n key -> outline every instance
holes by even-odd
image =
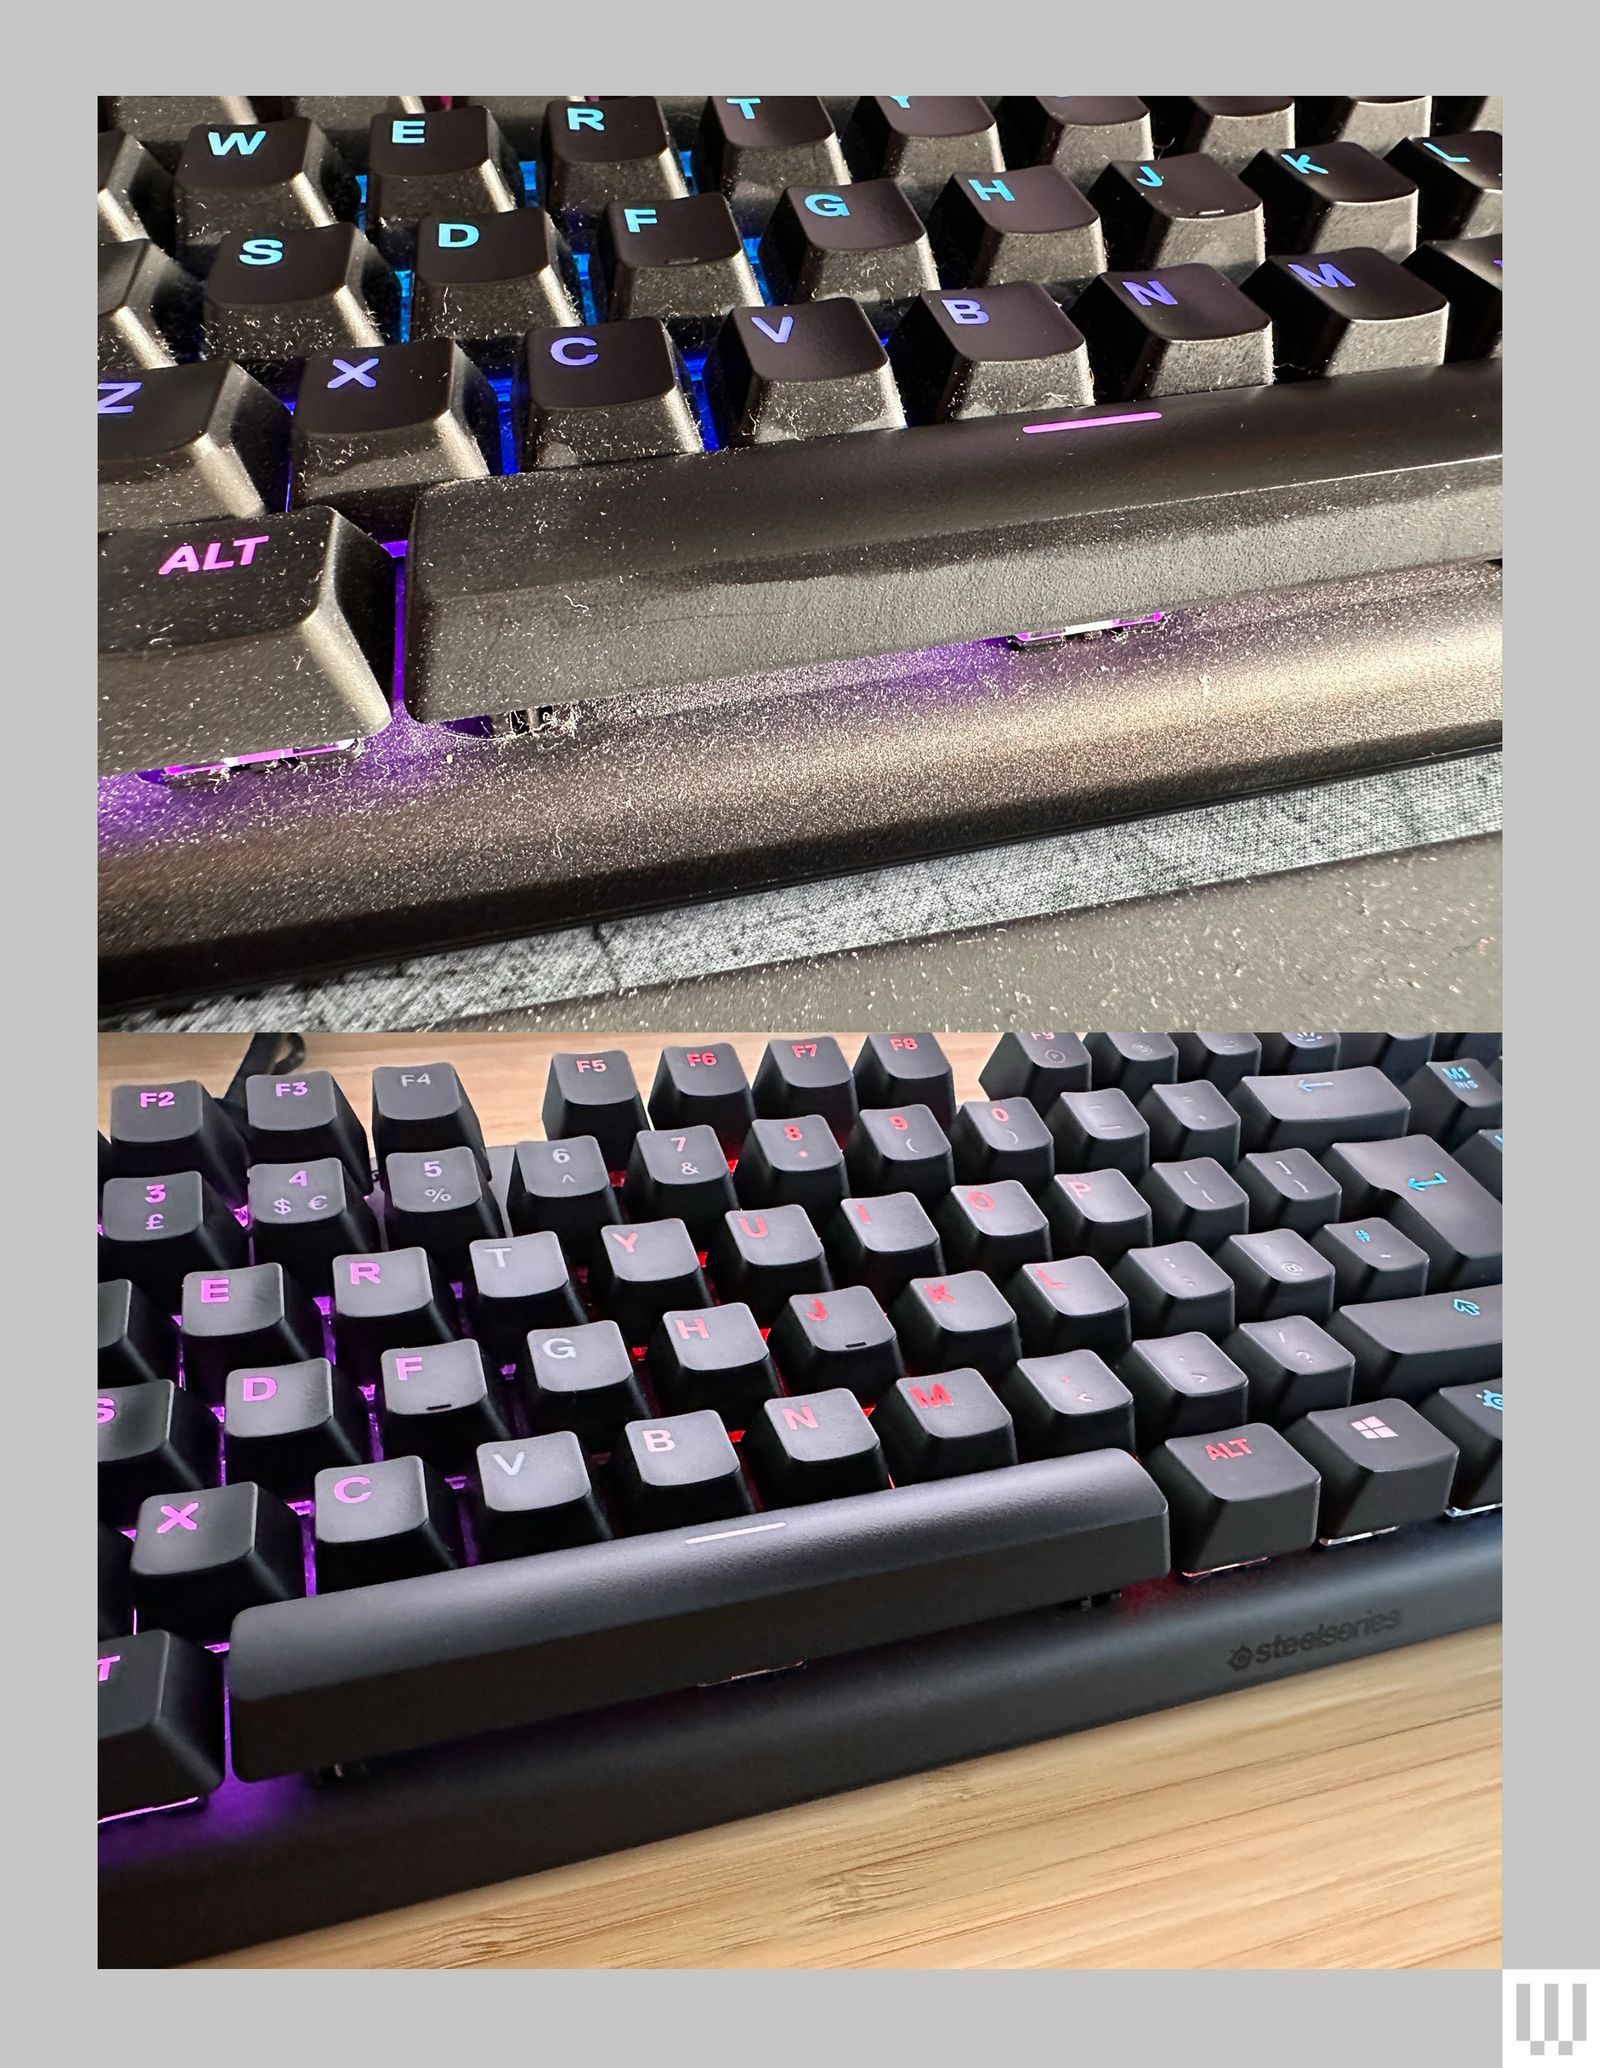
[[[764,1402],[748,1428],[745,1446],[750,1465],[768,1507],[780,1507],[884,1489],[888,1484],[888,1473],[877,1434],[855,1396],[843,1387]]]
[[[1098,389],[1103,399],[1118,400],[1268,385],[1273,377],[1271,322],[1264,311],[1230,280],[1209,265],[1167,265],[1158,272],[1107,273],[1089,286],[1069,313],[1087,338]]]

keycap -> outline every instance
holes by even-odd
[[[411,266],[417,253],[416,226],[424,216],[467,216],[519,210],[523,201],[523,179],[515,152],[503,136],[493,116],[482,106],[451,107],[418,114],[373,116],[370,126],[365,221],[369,234],[394,265]]]
[[[484,1560],[520,1557],[548,1550],[606,1541],[613,1532],[593,1485],[579,1439],[567,1430],[486,1443],[477,1448],[471,1504],[479,1555]]]
[[[1491,1386],[1456,1385],[1443,1387],[1420,1402],[1420,1412],[1456,1447],[1458,1458],[1450,1495],[1450,1507],[1466,1511],[1500,1504],[1502,1500],[1502,1447],[1503,1395],[1498,1382]]]
[[[1096,1090],[1119,1088],[1131,1101],[1138,1101],[1155,1084],[1175,1082],[1177,1074],[1177,1050],[1171,1038],[1164,1034],[1138,1033],[1090,1033],[1086,1044]]]
[[[639,203],[683,197],[689,189],[657,103],[646,97],[600,97],[583,104],[552,102],[546,113],[542,147],[546,183],[541,193],[546,205],[568,226],[580,226],[614,201]]]
[[[1151,1084],[1139,1101],[1139,1111],[1149,1127],[1151,1156],[1164,1162],[1208,1158],[1231,1164],[1239,1158],[1240,1118],[1220,1087],[1212,1082],[1200,1080]]]
[[[101,103],[101,127],[122,129],[136,135],[158,161],[170,170],[176,167],[186,139],[197,124],[228,126],[255,123],[260,112],[250,98],[237,96],[106,96]]]
[[[1027,1190],[1017,1180],[1001,1178],[983,1184],[957,1183],[937,1206],[935,1217],[946,1258],[952,1271],[978,1270],[998,1282],[1008,1278],[1025,1263],[1047,1261],[1051,1252],[1048,1219]]]
[[[816,1114],[826,1119],[841,1144],[847,1139],[859,1108],[854,1077],[834,1036],[769,1040],[756,1073],[753,1093],[758,1114],[767,1119]]]
[[[1341,1037],[1338,1033],[1300,1031],[1261,1034],[1262,1070],[1268,1074],[1299,1072],[1330,1072],[1338,1069],[1342,1064]]]
[[[875,178],[819,189],[790,184],[781,194],[757,252],[769,287],[780,302],[802,302],[835,295],[851,296],[881,320],[893,320],[920,291],[939,287],[937,271],[923,221],[892,180]]]
[[[1268,242],[1274,250],[1306,254],[1347,251],[1353,247],[1376,251],[1398,261],[1414,248],[1417,240],[1417,187],[1403,172],[1355,142],[1328,141],[1317,146],[1263,152],[1243,168],[1243,181],[1262,197],[1267,213]]]
[[[810,303],[733,310],[719,332],[706,366],[706,394],[723,444],[744,445],[835,435],[860,430],[904,428],[906,418],[888,357],[860,305],[842,296]]]
[[[736,1454],[721,1416],[708,1408],[680,1415],[628,1424],[612,1457],[612,1472],[619,1500],[635,1530],[651,1531],[718,1522],[749,1514],[754,1507]]]
[[[949,1133],[957,1182],[999,1183],[1011,1180],[1033,1194],[1043,1190],[1054,1171],[1056,1145],[1033,1102],[1018,1093],[993,1102],[973,1101],[962,1104]]]
[[[518,1235],[504,1240],[478,1238],[470,1243],[462,1287],[472,1333],[499,1364],[508,1365],[524,1359],[529,1332],[585,1322],[585,1310],[570,1277],[567,1260],[555,1232],[545,1231]]]
[[[399,115],[417,116],[438,103],[433,97],[404,95],[387,96],[298,96],[283,102],[283,113],[302,116],[319,126],[346,164],[359,171],[367,167],[370,137],[374,118]]]
[[[888,1474],[877,1432],[852,1393],[843,1387],[764,1402],[746,1430],[744,1452],[767,1508],[785,1507],[887,1488]]]
[[[129,1541],[119,1530],[101,1522],[97,1529],[97,1579],[98,1637],[103,1639],[129,1633],[133,1624],[128,1578],[128,1567],[131,1551]]]
[[[1280,1229],[1233,1235],[1216,1251],[1216,1263],[1234,1280],[1237,1316],[1241,1321],[1270,1320],[1298,1314],[1320,1322],[1331,1315],[1336,1295],[1335,1273],[1331,1261],[1295,1230]]]
[[[1432,1054],[1436,1036],[1432,1033],[1370,1033],[1340,1032],[1338,1061],[1342,1067],[1377,1066],[1396,1084],[1403,1085]]]
[[[1045,1115],[1055,1143],[1058,1169],[1069,1171],[1116,1170],[1137,1178],[1150,1166],[1150,1128],[1125,1089],[1113,1089],[1062,1093]]]
[[[417,226],[410,326],[412,339],[454,339],[482,366],[501,373],[512,370],[522,337],[529,329],[579,325],[581,314],[566,248],[544,209],[529,207],[488,214],[425,215]]]
[[[953,1477],[1017,1463],[1016,1433],[1008,1410],[980,1372],[969,1367],[900,1379],[882,1396],[873,1421],[896,1485]]]
[[[1079,1036],[1074,1033],[1005,1033],[978,1075],[981,1087],[992,1099],[1024,1098],[1042,1112],[1060,1092],[1090,1090],[1092,1061]]]
[[[528,334],[519,358],[513,401],[523,468],[571,467],[701,450],[700,433],[676,351],[664,325],[649,317],[572,329],[535,329]]]
[[[996,1391],[1013,1419],[1020,1454],[1027,1459],[1062,1456],[1106,1448],[1132,1450],[1134,1442],[1134,1414],[1132,1396],[1099,1355],[1089,1349],[1023,1358],[998,1380]]]
[[[1224,1343],[1225,1353],[1248,1378],[1248,1415],[1282,1429],[1310,1411],[1347,1406],[1353,1395],[1355,1367],[1353,1355],[1317,1322],[1302,1315],[1285,1315],[1273,1319],[1245,1321]]]
[[[543,1141],[525,1141],[516,1145],[513,1182],[508,1195],[508,1216],[513,1232],[519,1235],[548,1231],[557,1235],[571,1266],[586,1266],[599,1239],[601,1229],[620,1220],[621,1210],[599,1141],[590,1133]]]
[[[98,1499],[100,1519],[121,1529],[135,1524],[144,1501],[153,1495],[215,1485],[220,1477],[217,1422],[197,1394],[166,1379],[157,1379],[131,1385],[103,1387],[97,1398]]]
[[[332,1319],[338,1364],[361,1384],[378,1380],[383,1353],[391,1349],[452,1341],[456,1334],[452,1297],[438,1265],[425,1248],[412,1247],[375,1255],[342,1255],[334,1260]]]
[[[1304,1148],[1250,1153],[1237,1165],[1236,1178],[1250,1201],[1250,1225],[1257,1230],[1282,1226],[1309,1235],[1339,1215],[1343,1197],[1340,1184]]]
[[[248,1252],[244,1228],[197,1171],[180,1171],[156,1178],[112,1178],[103,1189],[101,1203],[100,1279],[129,1278],[164,1314],[177,1312],[184,1276],[196,1270],[226,1271],[246,1265]]]
[[[890,355],[900,389],[914,418],[920,422],[1083,406],[1094,401],[1084,338],[1045,291],[1033,281],[1020,281],[991,287],[920,295],[910,306],[895,332]]]
[[[1335,1542],[1434,1518],[1447,1506],[1458,1457],[1456,1446],[1403,1399],[1382,1399],[1343,1409],[1312,1412],[1285,1432],[1286,1440],[1308,1460],[1322,1478],[1318,1533],[1322,1540]]]
[[[833,1286],[822,1243],[805,1208],[797,1204],[775,1204],[758,1211],[744,1209],[725,1214],[712,1233],[707,1262],[720,1300],[747,1304],[760,1324],[770,1327],[792,1296],[826,1292]]]
[[[201,295],[198,283],[153,242],[131,240],[100,246],[98,260],[98,370],[102,377],[136,369],[165,367],[192,355],[200,321]]]
[[[322,1355],[304,1360],[230,1372],[225,1384],[223,1426],[230,1476],[245,1477],[286,1501],[309,1500],[318,1471],[361,1463],[371,1455],[366,1404],[354,1382]]]
[[[539,155],[546,113],[550,108],[562,106],[570,96],[496,96],[452,96],[452,105],[483,106],[492,113],[503,135],[512,146],[520,160],[535,160]]]
[[[262,1262],[221,1272],[201,1271],[186,1275],[182,1287],[181,1336],[185,1384],[213,1402],[222,1400],[227,1373],[244,1365],[290,1362],[320,1354],[323,1346],[321,1318],[307,1293],[276,1262]]]
[[[155,1627],[203,1641],[226,1639],[232,1620],[243,1608],[305,1592],[304,1560],[298,1519],[283,1501],[250,1482],[234,1480],[225,1486],[173,1491],[149,1497],[140,1508],[130,1568],[134,1605],[142,1627]]]
[[[1502,1126],[1502,1089],[1499,1081],[1482,1065],[1473,1061],[1453,1060],[1426,1063],[1405,1085],[1405,1095],[1410,1102],[1415,1127],[1452,1151],[1481,1130]]]
[[[774,1668],[967,1623],[1109,1593],[1167,1573],[1165,1502],[1141,1466],[1117,1451],[1034,1462],[1011,1473],[982,1472],[941,1485],[809,1504],[754,1518],[710,1519],[679,1535],[617,1545],[605,1554],[609,1584],[593,1595],[594,1577],[575,1560],[552,1561],[535,1591],[517,1567],[481,1567],[397,1596],[322,1596],[241,1618],[230,1654],[234,1769],[244,1779],[306,1770]],[[641,1637],[672,1603],[675,1641],[667,1647]],[[963,1575],[960,1589],[926,1583],[930,1568]],[[548,1632],[560,1630],[561,1669],[546,1664]],[[703,1416],[712,1445],[728,1441],[713,1417]],[[482,1672],[461,1673],[461,1656],[478,1659]]]
[[[1340,140],[1361,145],[1373,153],[1384,153],[1409,136],[1427,134],[1431,120],[1429,95],[1388,97],[1297,97],[1295,105],[1295,139],[1302,145]]]
[[[875,1196],[846,1196],[823,1232],[837,1286],[863,1285],[884,1300],[892,1300],[914,1277],[936,1274],[945,1267],[939,1236],[921,1198],[909,1189]]]
[[[552,1057],[542,1109],[542,1124],[549,1140],[589,1135],[597,1141],[609,1169],[619,1173],[625,1168],[635,1133],[649,1124],[626,1051],[614,1050],[579,1054],[559,1053]]]
[[[919,97],[871,96],[859,100],[844,140],[846,154],[861,179],[883,177],[895,181],[914,206],[924,211],[949,178],[962,174],[993,175],[1003,170],[998,130],[988,104],[978,96]]]
[[[672,1308],[701,1308],[709,1300],[694,1241],[682,1219],[673,1218],[651,1222],[604,1227],[591,1265],[590,1296],[608,1318],[616,1320],[630,1346],[643,1345],[659,1316]]]
[[[769,1339],[771,1354],[791,1395],[844,1388],[862,1400],[875,1400],[905,1369],[897,1334],[874,1293],[865,1285],[840,1285],[825,1294],[792,1296],[779,1313]]]
[[[334,1076],[324,1069],[299,1073],[257,1074],[247,1079],[245,1089],[247,1131],[251,1162],[265,1164],[339,1159],[355,1184],[357,1192],[364,1195],[372,1183],[372,1160],[366,1131]]]
[[[477,1240],[503,1238],[507,1232],[498,1202],[489,1189],[475,1150],[468,1145],[417,1152],[401,1151],[388,1155],[383,1162],[386,1228],[390,1244],[399,1249],[419,1247],[429,1252],[449,1280],[467,1276],[469,1246]]]
[[[220,1659],[166,1629],[149,1629],[134,1635],[115,1635],[100,1643],[98,1653],[98,1816],[103,1819],[185,1802],[214,1793],[225,1777],[223,1679]]]
[[[393,563],[386,553],[334,511],[315,508],[289,514],[110,534],[101,541],[99,569],[100,769],[105,773],[220,762],[224,758],[364,738],[387,726],[394,624]]]
[[[967,1366],[993,1379],[1009,1368],[1023,1354],[1017,1315],[993,1281],[980,1270],[955,1271],[935,1277],[914,1277],[896,1299],[889,1313],[911,1370],[941,1372]]]
[[[1295,138],[1295,101],[1286,97],[1183,97],[1152,97],[1149,103],[1157,148],[1164,153],[1201,152],[1220,165],[1239,171],[1258,153],[1291,146]]]
[[[1030,1357],[1090,1350],[1112,1358],[1127,1350],[1132,1340],[1129,1298],[1098,1260],[1087,1255],[1025,1265],[1006,1285],[1006,1297],[1018,1317],[1023,1348]]]
[[[1138,1181],[1138,1189],[1151,1208],[1153,1231],[1158,1242],[1189,1241],[1213,1251],[1229,1237],[1244,1234],[1249,1225],[1249,1197],[1214,1157],[1199,1157],[1171,1162],[1156,1162]]]
[[[1134,1338],[1187,1334],[1196,1330],[1225,1335],[1234,1326],[1235,1288],[1232,1278],[1194,1242],[1177,1242],[1161,1245],[1135,1247],[1126,1252],[1112,1268],[1113,1279],[1129,1297]]]
[[[734,1177],[736,1197],[746,1207],[797,1206],[820,1219],[843,1198],[846,1180],[843,1153],[826,1119],[818,1112],[787,1119],[759,1118],[753,1123],[741,1149]]]
[[[1502,306],[1502,238],[1497,234],[1421,244],[1404,262],[1409,270],[1444,294],[1449,304],[1446,358],[1453,360],[1498,356],[1501,348]]]
[[[201,1083],[192,1079],[161,1084],[115,1086],[112,1092],[109,1129],[114,1169],[119,1176],[137,1177],[175,1170],[197,1170],[217,1193],[232,1205],[244,1202],[245,1145],[233,1121]]]
[[[598,259],[606,286],[609,312],[613,319],[654,318],[663,321],[687,348],[704,348],[730,310],[762,300],[752,267],[727,199],[713,192],[654,202],[613,202],[599,222]]]
[[[98,138],[97,221],[98,241],[101,245],[146,239],[170,251],[173,241],[173,193],[170,173],[135,137],[115,129],[103,131]]]
[[[718,1413],[732,1433],[741,1433],[762,1402],[778,1392],[777,1375],[762,1331],[749,1306],[740,1301],[697,1309],[669,1309],[655,1324],[646,1352],[646,1366],[663,1412],[670,1414],[710,1409]]]
[[[100,1283],[97,1289],[98,1351],[98,1383],[104,1388],[177,1377],[177,1346],[169,1315],[127,1277]]]
[[[482,1345],[474,1339],[386,1350],[381,1359],[376,1405],[385,1458],[416,1454],[444,1473],[467,1471],[477,1446],[503,1437],[510,1432],[501,1388],[489,1370]]]
[[[1250,1152],[1302,1148],[1320,1156],[1335,1144],[1395,1139],[1405,1132],[1411,1116],[1407,1098],[1378,1068],[1366,1066],[1352,1070],[1316,1066],[1287,1076],[1245,1077],[1230,1096],[1242,1119],[1243,1142]]]
[[[901,1100],[914,1100],[925,1106],[942,1126],[948,1126],[955,1117],[954,1079],[949,1061],[932,1033],[869,1034],[853,1066],[861,1108],[890,1106]]]
[[[725,1152],[736,1156],[755,1117],[755,1105],[750,1085],[734,1044],[724,1042],[693,1045],[667,1045],[662,1051],[649,1100],[650,1120],[656,1129],[669,1132],[693,1126],[709,1126]]]
[[[1498,131],[1481,128],[1461,133],[1408,138],[1388,153],[1388,161],[1420,188],[1420,226],[1422,237],[1430,239],[1485,235],[1502,230],[1501,137]]]
[[[1442,1032],[1436,1036],[1433,1060],[1475,1060],[1488,1064],[1497,1062],[1501,1053],[1503,1037],[1499,1031]]]
[[[1181,1333],[1136,1341],[1117,1363],[1117,1373],[1134,1397],[1138,1447],[1142,1453],[1175,1436],[1201,1435],[1242,1423],[1247,1412],[1247,1377],[1217,1344],[1201,1333]]]
[[[1103,399],[1176,396],[1224,388],[1263,386],[1273,378],[1271,321],[1255,302],[1211,265],[1169,265],[1159,272],[1107,273],[1091,284],[1074,303],[1069,314],[1087,338],[1097,391]]]
[[[415,1154],[461,1147],[472,1150],[485,1177],[489,1172],[480,1123],[454,1067],[446,1062],[414,1065],[380,1066],[372,1072],[372,1140],[380,1170],[396,1152]]]
[[[1171,1037],[1178,1054],[1177,1079],[1186,1083],[1204,1079],[1226,1094],[1246,1075],[1257,1074],[1261,1069],[1261,1044],[1254,1033],[1222,1032],[1176,1032]]]
[[[1247,292],[1272,316],[1275,360],[1279,377],[1365,373],[1394,367],[1442,365],[1445,356],[1448,309],[1444,296],[1378,250],[1338,248],[1297,258],[1271,258],[1247,284]]]
[[[528,1400],[531,1423],[540,1430],[572,1432],[588,1451],[609,1452],[626,1422],[643,1417],[648,1411],[637,1372],[616,1322],[605,1320],[553,1330],[532,1330],[526,1344],[533,1385]]]
[[[300,116],[229,128],[203,123],[190,130],[179,158],[174,181],[177,250],[186,267],[202,274],[223,238],[319,228],[354,219],[361,199],[354,176],[316,125]]]
[[[1408,1299],[1391,1299],[1341,1306],[1329,1322],[1330,1333],[1352,1351],[1356,1360],[1355,1396],[1359,1401],[1379,1397],[1418,1400],[1443,1384],[1500,1378],[1502,1364],[1502,1309],[1500,1285],[1479,1285],[1466,1292],[1439,1292]]]
[[[1502,1199],[1503,1163],[1503,1131],[1498,1128],[1484,1128],[1470,1135],[1458,1145],[1458,1163],[1497,1200]]]
[[[1503,1268],[1500,1203],[1429,1137],[1414,1133],[1388,1143],[1343,1142],[1327,1153],[1328,1169],[1341,1184],[1345,1209],[1358,1215],[1376,1211],[1427,1252],[1430,1260],[1430,1287],[1434,1292],[1498,1283]]]
[[[338,1157],[325,1157],[301,1163],[252,1164],[247,1177],[253,1251],[257,1264],[278,1264],[306,1292],[314,1296],[331,1294],[333,1260],[344,1253],[374,1251],[381,1247],[378,1226],[371,1209]]]
[[[1074,181],[1093,180],[1112,160],[1149,158],[1155,151],[1148,107],[1135,97],[1008,96],[998,101],[996,116],[1008,167],[1050,163]]]
[[[375,247],[349,223],[338,223],[324,228],[281,231],[270,236],[228,236],[216,248],[205,282],[202,322],[207,357],[234,357],[266,385],[286,394],[296,389],[305,360],[314,353],[380,346],[398,336],[400,293],[397,278]]]
[[[1169,1499],[1174,1564],[1187,1575],[1207,1573],[1308,1548],[1316,1539],[1320,1485],[1318,1471],[1271,1426],[1259,1421],[1169,1440],[1148,1454],[1147,1467]]]
[[[1316,1232],[1313,1245],[1330,1264],[1335,1274],[1336,1300],[1340,1304],[1420,1295],[1427,1290],[1429,1255],[1381,1216],[1329,1223]]]
[[[1133,1247],[1149,1247],[1153,1233],[1152,1211],[1123,1170],[1108,1168],[1058,1174],[1041,1198],[1058,1252],[1069,1255],[1079,1252],[1111,1263]]]
[[[942,1199],[954,1180],[953,1155],[949,1140],[927,1104],[919,1103],[883,1109],[863,1106],[845,1151],[846,1165],[853,1193],[867,1196],[893,1189],[906,1189],[930,1205]]]
[[[387,1581],[446,1571],[460,1564],[462,1557],[460,1525],[451,1492],[437,1470],[419,1455],[404,1455],[362,1465],[356,1470],[332,1466],[316,1474],[313,1496],[314,1555],[318,1596],[329,1596],[346,1589],[364,1589]]]
[[[952,178],[930,208],[926,222],[933,254],[946,279],[972,288],[1004,282],[1033,282],[1061,291],[1080,288],[1106,268],[1106,247],[1098,211],[1074,183],[1054,166],[1042,164],[981,176],[970,174]]]
[[[1264,260],[1266,249],[1264,209],[1260,197],[1231,171],[1207,155],[1183,154],[1152,161],[1121,161],[1110,164],[1091,186],[1088,197],[1100,213],[1113,267],[1146,271],[1160,266],[1167,273],[1191,264],[1203,264],[1230,280],[1242,280]]]
[[[1502,96],[1432,96],[1430,133],[1437,134],[1478,129],[1500,130],[1502,119]]]
[[[623,1208],[628,1220],[646,1222],[678,1217],[700,1244],[704,1242],[737,1200],[724,1151],[711,1125],[693,1124],[679,1128],[642,1130],[635,1136],[623,1189]]]

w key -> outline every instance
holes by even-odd
[[[203,123],[191,130],[178,163],[175,185],[178,252],[189,269],[202,273],[224,236],[324,227],[341,219],[354,220],[360,198],[354,177],[316,125],[299,117],[231,129]]]

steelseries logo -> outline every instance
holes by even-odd
[[[1399,1628],[1402,1618],[1400,1609],[1372,1612],[1363,1618],[1337,1623],[1325,1622],[1303,1632],[1278,1634],[1269,1640],[1253,1646],[1242,1644],[1229,1653],[1227,1662],[1234,1671],[1241,1672],[1253,1664],[1260,1666],[1301,1654],[1351,1642],[1357,1639],[1385,1634]]]

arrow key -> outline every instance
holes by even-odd
[[[1329,1325],[1329,1332],[1353,1352],[1356,1359],[1356,1400],[1381,1396],[1420,1400],[1443,1384],[1499,1379],[1502,1367],[1502,1287],[1489,1284],[1464,1293],[1438,1293],[1410,1299],[1372,1302],[1338,1308]]]
[[[1451,1491],[1451,1506],[1462,1511],[1497,1505],[1502,1501],[1502,1450],[1503,1394],[1498,1380],[1487,1386],[1459,1385],[1444,1387],[1421,1403],[1421,1414],[1454,1443],[1460,1455]]]

